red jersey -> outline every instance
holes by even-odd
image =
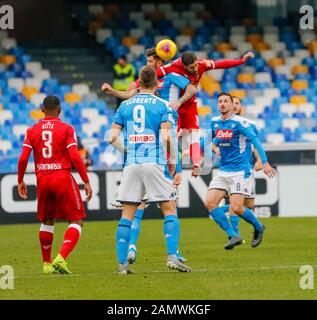
[[[23,176],[25,171],[29,155],[32,150],[34,154],[35,170],[37,178],[58,170],[71,171],[72,167],[72,161],[84,182],[88,181],[86,170],[78,152],[76,135],[73,127],[63,122],[58,117],[47,117],[27,130],[24,142],[21,156],[19,160],[19,182],[23,181]]]
[[[71,171],[72,166],[70,157],[68,153],[67,149],[73,145],[77,146],[77,142],[75,133],[73,127],[63,122],[59,119],[54,117],[47,117],[27,130],[27,131],[23,146],[33,149],[35,165],[35,172],[38,178],[39,177],[48,173],[52,170],[64,170]]]
[[[164,76],[172,72],[177,73],[186,77],[191,81],[191,83],[197,87],[202,76],[204,72],[215,69],[219,69],[224,68],[224,69],[234,67],[243,64],[244,62],[242,58],[237,60],[226,60],[218,61],[202,59],[198,59],[198,70],[197,74],[190,74],[184,67],[180,57],[171,63],[163,66],[156,70],[159,78]],[[186,108],[197,108],[197,103],[196,96],[194,96],[183,104],[179,109]]]

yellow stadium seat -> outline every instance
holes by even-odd
[[[16,63],[16,57],[13,55],[1,55],[0,58],[0,63],[6,64],[7,65]]]
[[[206,10],[197,12],[197,18],[199,19],[206,20],[210,20],[212,19],[212,15],[210,11],[204,11]]]
[[[307,80],[293,80],[291,85],[292,87],[292,89],[299,90],[307,89],[308,88],[308,84]]]
[[[30,100],[30,98],[32,94],[34,94],[38,93],[38,89],[33,87],[24,87],[22,90],[22,94],[26,97],[29,102]]]
[[[317,51],[317,41],[313,40],[315,41],[311,41],[308,45],[308,49],[312,55]]]
[[[181,30],[181,35],[192,36],[194,36],[196,32],[195,28],[189,27],[183,27]]]
[[[211,96],[213,96],[215,92],[220,91],[221,89],[221,84],[213,80],[211,76],[207,75],[204,75],[201,80],[200,83],[201,88],[205,91]]]
[[[114,15],[118,14],[120,10],[118,5],[114,4],[109,4],[104,6],[104,10],[105,12],[109,12],[110,14]]]
[[[306,96],[298,95],[296,96],[291,96],[290,98],[290,102],[297,105],[304,103],[308,102],[307,101],[307,97]]]
[[[258,42],[260,43],[256,43],[253,45],[254,51],[255,49],[258,53],[259,52],[266,50],[269,50],[270,48],[270,47],[267,43],[263,42]]]
[[[3,110],[4,108],[2,104],[0,102],[0,110]]]
[[[102,23],[107,22],[111,20],[111,16],[109,12],[105,12],[98,14],[96,17],[98,20],[104,22]]]
[[[44,112],[43,114],[42,110],[38,109],[34,109],[30,111],[30,117],[36,121],[40,120],[40,119],[44,118]]]
[[[284,63],[284,59],[282,58],[270,58],[268,62],[269,66],[273,68],[277,66],[285,64]]]
[[[164,13],[163,13],[159,11],[154,11],[156,12],[151,12],[146,15],[147,18],[152,21],[156,21],[163,20],[165,17]]]
[[[240,83],[254,83],[254,75],[251,73],[240,73],[237,78],[237,82]]]
[[[246,39],[248,43],[249,41],[254,47],[257,44],[262,42],[262,38],[261,35],[257,34],[249,34],[251,35],[247,35]]]
[[[138,44],[137,43],[137,38],[133,37],[123,37],[122,40],[122,45],[130,47],[130,46]]]
[[[204,116],[212,114],[211,113],[211,108],[208,106],[201,106],[203,107],[198,107],[198,113],[200,116]]]
[[[91,21],[89,25],[89,31],[94,34],[95,34],[97,30],[102,28],[103,27],[103,23],[102,21],[94,20],[95,21]]]
[[[246,27],[251,27],[256,25],[256,21],[254,19],[250,18],[246,18],[242,20],[242,25]]]
[[[233,89],[235,90],[231,90],[230,93],[231,96],[235,96],[241,99],[247,98],[246,97],[246,91],[243,89]]]
[[[71,104],[73,104],[77,102],[80,102],[81,99],[79,94],[75,93],[66,93],[64,96],[65,102],[67,102]]]
[[[228,51],[231,51],[232,49],[232,47],[230,43],[228,43],[222,42],[224,43],[220,43],[216,46],[216,50],[220,52],[224,53]]]
[[[295,75],[300,73],[304,73],[305,74],[309,72],[308,66],[306,65],[296,65],[298,66],[294,66],[292,70],[292,73]]]

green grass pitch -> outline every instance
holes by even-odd
[[[316,240],[317,218],[276,218],[262,219],[267,227],[263,243],[256,249],[250,247],[252,231],[250,226],[241,220],[241,231],[246,243],[230,251],[225,251],[223,247],[227,238],[214,222],[207,218],[188,219],[181,219],[181,251],[188,260],[188,264],[193,268],[193,272],[184,274],[169,270],[166,266],[165,244],[162,220],[142,220],[138,249],[137,263],[131,268],[136,274],[126,276],[118,275],[115,248],[116,221],[98,222],[86,222],[78,246],[68,259],[73,275],[43,275],[38,238],[39,224],[0,226],[0,265],[12,265],[15,273],[14,290],[0,290],[0,299],[169,299],[317,299],[317,287],[313,290],[302,290],[298,283],[303,275],[298,272],[301,265],[313,265],[317,274],[317,244]],[[66,224],[59,222],[56,226],[53,253],[54,257],[61,243]]]

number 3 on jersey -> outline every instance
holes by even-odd
[[[44,141],[45,148],[44,146],[42,149],[42,154],[44,158],[51,158],[52,156],[52,142],[53,136],[52,131],[42,131],[42,141]]]
[[[136,105],[133,111],[133,116],[135,124],[134,125],[134,130],[139,133],[143,132],[145,128],[145,110],[143,105]]]

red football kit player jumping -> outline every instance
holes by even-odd
[[[202,76],[206,71],[216,69],[225,69],[230,68],[244,64],[249,59],[254,57],[253,52],[247,52],[241,59],[233,60],[223,60],[219,61],[200,59],[198,60],[194,52],[187,51],[182,54],[181,58],[177,59],[171,63],[163,66],[157,69],[157,76],[162,77],[169,73],[173,72],[185,76],[197,87]],[[201,161],[201,157],[199,127],[199,122],[196,96],[193,97],[181,105],[178,110],[179,120],[178,126],[182,131],[181,133],[187,144],[190,150],[190,155],[192,159],[193,167],[193,176],[198,176]]]
[[[73,127],[61,121],[58,117],[61,111],[60,102],[58,98],[54,96],[49,96],[44,99],[42,110],[45,114],[45,118],[27,130],[22,151],[18,164],[18,190],[19,194],[23,199],[27,199],[27,187],[23,180],[31,150],[34,154],[35,170],[37,179],[38,219],[41,223],[39,234],[39,238],[42,252],[43,264],[43,273],[50,273],[58,272],[62,273],[71,273],[65,260],[74,248],[78,241],[82,230],[83,220],[86,216],[85,211],[78,186],[71,174],[72,163],[85,184],[86,200],[89,201],[92,196],[92,191],[85,167],[78,151],[76,136]],[[55,219],[66,219],[69,223],[68,228],[64,236],[64,242],[56,258],[51,263],[51,252],[53,240],[54,228]]]

